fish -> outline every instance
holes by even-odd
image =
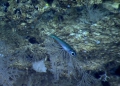
[[[53,34],[51,34],[50,37],[54,39],[66,52],[70,55],[72,56],[76,56],[77,55],[75,50],[67,43],[61,39],[57,36]]]

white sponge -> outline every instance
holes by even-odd
[[[44,60],[40,60],[42,61],[34,62],[32,65],[33,69],[37,72],[46,72],[47,68],[45,67]]]

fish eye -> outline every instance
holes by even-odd
[[[76,55],[75,52],[71,52],[71,55],[74,56]]]

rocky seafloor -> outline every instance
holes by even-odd
[[[45,46],[46,38],[47,40],[50,34],[54,34],[69,44],[76,51],[77,55],[76,57],[81,68],[79,69],[85,70],[89,74],[100,81],[102,86],[120,86],[120,0],[108,0],[110,1],[104,0],[1,0],[0,3],[0,43],[0,86],[84,86],[81,84],[79,84],[79,80],[71,75],[71,77],[67,77],[66,72],[61,72],[65,67],[61,70],[55,73],[59,78],[56,82],[54,75],[51,71],[50,55],[47,53],[46,48],[51,48]],[[44,63],[47,71],[39,72],[34,70],[32,64],[36,62],[43,60],[44,59]],[[92,82],[84,85],[87,86],[99,86],[97,85],[91,85]],[[54,51],[54,46],[49,50]],[[44,65],[41,65],[40,68],[44,67]],[[62,67],[57,65],[56,68]],[[77,74],[78,72],[80,70],[77,70]],[[56,53],[59,54],[59,52]]]

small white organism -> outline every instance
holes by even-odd
[[[45,67],[44,60],[40,60],[42,61],[35,62],[34,61],[32,65],[33,69],[37,72],[46,72],[47,68]]]

